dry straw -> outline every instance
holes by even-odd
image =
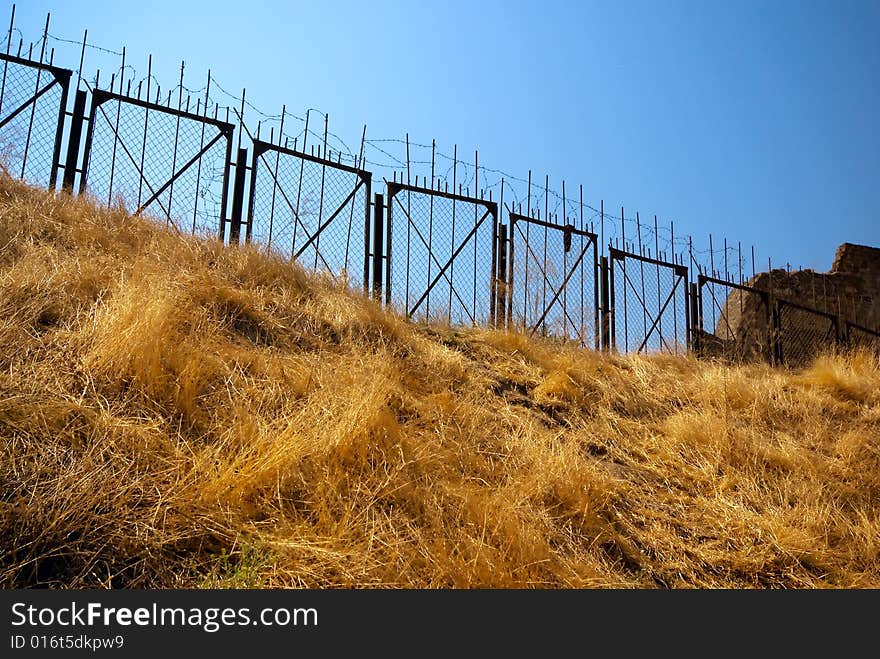
[[[500,332],[413,326],[358,295],[251,248],[226,248],[207,240],[184,238],[120,208],[102,211],[87,201],[38,191],[4,177],[0,184],[0,582],[3,587],[523,587],[880,588],[880,362],[868,354],[826,357],[800,373],[658,356],[608,357]]]

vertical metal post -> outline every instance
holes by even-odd
[[[496,327],[508,327],[507,307],[508,288],[505,275],[508,269],[507,247],[508,237],[508,230],[507,225],[502,223],[498,229],[498,241],[497,248],[498,261],[496,281],[498,282],[497,293],[497,300]]]
[[[56,74],[56,79],[61,87],[61,95],[56,130],[49,184],[49,189],[54,191],[56,187],[59,167],[61,165],[60,158],[64,126],[64,119],[67,107],[70,78],[69,72],[63,79],[59,79]]]
[[[690,312],[691,346],[696,355],[700,356],[701,347],[700,342],[702,327],[702,321],[700,313],[699,289],[696,283],[692,282],[689,284],[690,292]]]
[[[611,346],[610,327],[610,281],[608,257],[603,255],[600,259],[600,276],[601,298],[601,327],[600,331],[601,337],[601,348],[604,352],[608,352]]]
[[[384,247],[383,242],[385,233],[384,228],[384,199],[381,193],[374,194],[373,249],[373,275],[372,279],[373,283],[372,288],[374,297],[377,301],[381,301],[382,297],[383,279],[383,265]]]
[[[499,277],[498,257],[499,245],[499,225],[498,218],[495,216],[492,227],[491,271],[490,294],[489,321],[489,327],[496,327],[497,297]],[[474,277],[476,281],[476,272]]]
[[[62,184],[62,189],[72,193],[76,171],[83,125],[85,120],[86,90],[77,90],[74,101],[74,105],[67,151]],[[89,141],[87,139],[87,146],[83,166],[80,191],[82,191],[85,183]]]
[[[697,318],[698,322],[697,326],[701,333],[704,331],[704,325],[705,321],[704,314],[704,309],[702,292],[704,283],[702,279],[702,275],[698,275],[697,292]],[[700,355],[702,350],[702,341],[700,340],[699,350],[698,355]],[[714,333],[714,326],[713,331]]]
[[[248,149],[239,148],[235,167],[236,167],[233,189],[233,194],[230,233],[229,242],[231,244],[239,242],[240,233],[244,201],[245,181],[245,177],[247,166]]]
[[[780,365],[784,363],[783,349],[781,339],[781,303],[777,300],[773,302],[771,324],[771,340],[773,359],[773,365]]]
[[[685,335],[686,345],[685,349],[686,353],[690,351],[692,346],[691,339],[691,316],[689,312],[690,308],[690,291],[687,282],[687,270],[682,274],[678,274],[679,279],[674,283],[673,294],[678,281],[683,282],[684,293]],[[674,322],[674,332],[673,337],[675,354],[678,355],[678,346],[677,323]],[[674,263],[675,256],[673,250],[672,257]],[[673,303],[673,309],[675,309],[674,301]]]
[[[610,346],[612,351],[617,352],[616,329],[616,305],[614,267],[614,257],[606,261],[608,288],[609,293],[606,298],[607,310],[607,316],[610,320]]]
[[[385,282],[384,293],[386,306],[390,306],[391,302],[391,293],[392,289],[391,274],[392,244],[392,222],[391,209],[392,205],[389,199],[388,208],[388,216],[385,225],[385,239],[384,244],[385,248],[384,252],[380,252],[380,256],[385,264],[384,270]]]
[[[370,230],[370,210],[371,188],[371,176],[364,176],[365,186],[365,205],[364,228],[364,234],[363,283],[363,290],[365,297],[368,293],[369,287],[369,274]]]
[[[509,212],[508,214],[509,222],[509,239],[507,235],[508,228],[504,230],[506,242],[502,243],[503,251],[507,260],[507,275],[503,287],[504,293],[507,303],[505,314],[505,326],[507,330],[511,330],[513,318],[514,278],[514,260],[515,256],[514,247],[515,243],[514,238],[514,224]],[[500,273],[504,274],[503,269]]]

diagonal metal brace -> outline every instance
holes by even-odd
[[[490,209],[487,208],[480,220],[474,226],[449,259],[444,266],[409,312],[409,315],[412,316],[437,283],[441,277],[445,276],[445,272],[450,266],[454,260],[467,244],[485,220],[490,214]],[[454,290],[454,287],[450,281],[450,285]]]
[[[32,96],[0,122],[0,128],[2,128],[30,105],[36,103],[36,101],[57,83],[57,80],[52,80],[35,94]]]
[[[565,288],[568,282],[577,269],[577,267],[583,259],[590,246],[588,244],[581,252],[578,258],[572,266],[562,283],[559,289],[555,291],[555,294],[539,319],[535,324],[531,331],[530,336],[534,335],[537,329],[544,321],[550,310],[557,301],[561,293]],[[576,328],[577,327],[572,320],[565,310],[565,314]],[[581,343],[584,343],[582,333],[578,332]]]
[[[184,165],[164,184],[147,199],[137,210],[135,214],[139,214],[154,201],[180,177],[190,167],[194,164],[217,143],[224,136],[223,132],[219,133]]]
[[[670,301],[674,298],[675,293],[679,284],[684,279],[680,276],[678,276],[672,290],[666,300],[663,306],[654,321],[650,329],[647,333],[642,343],[638,348],[637,353],[641,352],[646,345],[649,338],[657,326]],[[670,348],[667,342],[667,349]]]
[[[353,199],[357,192],[363,184],[363,180],[359,178],[355,186],[345,199],[324,223],[317,228],[314,234],[310,236],[308,240],[293,257],[298,259],[302,254],[312,243],[329,225],[348,204]]]
[[[412,219],[397,196],[393,196],[390,202],[397,201],[399,207],[406,217],[410,226],[415,230],[416,234],[426,249],[431,260],[440,268],[442,268],[429,243],[419,229],[417,225]],[[475,320],[468,310],[466,305],[453,285],[449,277],[441,269],[441,273],[449,284],[451,290],[462,307],[468,315],[471,321],[475,323]]]

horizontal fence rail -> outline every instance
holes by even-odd
[[[432,321],[463,325],[491,325],[496,311],[498,207],[495,202],[436,189],[395,182],[386,182],[389,241],[389,268],[386,283],[386,301],[404,311],[409,317],[428,322]]]
[[[179,84],[162,96],[151,74],[124,88],[126,61],[105,87],[76,75],[45,60],[48,22],[38,60],[32,50],[0,53],[0,162],[9,175],[55,191],[87,195],[104,206],[119,206],[185,232],[234,244],[247,243],[358,290],[420,322],[505,329],[586,348],[624,354],[665,353],[802,368],[822,353],[849,348],[880,352],[876,296],[852,286],[848,278],[837,292],[814,273],[779,272],[756,273],[752,251],[752,280],[744,281],[742,253],[736,246],[736,266],[729,270],[727,241],[716,271],[710,235],[708,268],[675,253],[675,235],[669,223],[671,256],[662,251],[655,215],[653,252],[642,243],[642,225],[636,213],[637,243],[627,241],[623,207],[618,234],[606,242],[604,202],[585,223],[582,187],[575,203],[562,184],[561,206],[550,206],[549,176],[544,182],[544,216],[533,208],[531,171],[524,205],[504,204],[504,177],[498,203],[479,189],[482,177],[476,152],[464,178],[474,191],[459,184],[457,149],[453,152],[451,186],[435,174],[435,144],[414,146],[431,149],[431,174],[410,181],[410,141],[406,139],[406,169],[378,190],[364,154],[365,126],[359,156],[331,152],[326,114],[322,142],[305,149],[309,136],[307,111],[301,147],[284,132],[285,109],[265,141],[246,127],[244,91],[233,122],[210,97],[211,77],[195,99],[186,93],[182,64]],[[796,279],[811,287],[812,297],[799,297]],[[864,256],[856,257],[857,268],[865,267]],[[261,112],[262,121],[278,120]]]
[[[369,276],[370,202],[372,182],[372,173],[343,163],[267,142],[254,139],[252,156],[250,198],[247,220],[246,240],[263,245],[270,251],[296,260],[308,269],[342,277],[350,284],[367,291]]]
[[[610,262],[611,338],[613,349],[624,353],[663,352],[675,354],[687,354],[690,344],[691,311],[687,281],[688,269],[684,266],[621,250],[611,247],[609,251]]]
[[[10,54],[0,54],[3,65],[2,76],[0,83],[0,157],[11,175],[51,189],[55,188],[58,172],[65,113],[72,71]]]
[[[769,292],[745,285],[700,274],[698,278],[697,287],[699,304],[694,343],[699,355],[706,357],[719,357],[732,362],[763,361],[773,363],[773,342],[772,338],[773,314]]]
[[[174,107],[96,88],[92,93],[79,190],[81,194],[87,193],[106,205],[121,203],[136,214],[144,213],[173,224],[181,231],[202,235],[223,235],[233,134],[236,126],[215,118],[189,111],[189,107]]]
[[[575,342],[582,347],[599,348],[598,318],[597,253],[598,235],[569,224],[559,224],[511,212],[509,216],[510,235],[507,255],[508,265],[507,291],[511,302],[511,325],[532,335],[548,336]]]

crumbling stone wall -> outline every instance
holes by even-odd
[[[841,322],[848,321],[876,331],[880,328],[880,248],[844,243],[837,250],[831,270],[825,274],[806,269],[790,272],[778,269],[758,274],[746,283],[750,287],[770,293],[777,298],[840,316]],[[729,292],[714,328],[706,327],[712,320],[704,318],[704,327],[712,333],[703,334],[704,353],[721,354],[743,360],[766,359],[769,353],[770,310],[760,294],[733,289]],[[831,321],[818,315],[783,305],[779,340],[785,361],[790,365],[805,365],[818,353],[833,346],[834,339]],[[867,340],[874,341],[874,337],[865,334]],[[706,293],[704,289],[704,308],[706,304]]]

